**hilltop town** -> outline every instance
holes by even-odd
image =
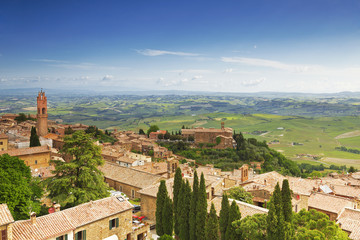
[[[241,213],[241,219],[258,214],[269,214],[268,203],[272,196],[276,185],[288,180],[292,195],[291,203],[293,212],[297,213],[303,210],[316,210],[325,214],[349,235],[350,239],[360,239],[360,173],[333,172],[324,177],[304,178],[292,176],[285,176],[275,171],[262,172],[262,162],[253,162],[225,172],[211,164],[199,164],[196,160],[175,154],[162,143],[183,141],[190,145],[204,145],[210,149],[236,149],[237,143],[233,136],[234,131],[223,123],[217,128],[184,128],[176,135],[161,129],[155,129],[149,133],[117,130],[104,133],[95,127],[82,124],[66,124],[48,120],[47,98],[44,91],[39,91],[37,98],[37,115],[3,114],[0,119],[0,156],[19,157],[30,169],[32,177],[43,181],[54,177],[55,161],[70,163],[74,157],[62,152],[68,137],[79,131],[91,132],[103,136],[108,140],[96,136],[93,143],[101,149],[101,156],[105,163],[98,168],[103,174],[103,181],[112,189],[110,197],[95,199],[66,209],[45,195],[40,202],[48,209],[48,213],[38,217],[36,212],[29,212],[27,219],[15,220],[6,202],[0,202],[0,239],[18,240],[27,239],[152,239],[151,229],[155,228],[157,195],[160,184],[164,181],[169,197],[173,199],[174,179],[177,168],[181,169],[182,177],[192,185],[196,173],[199,178],[203,174],[205,180],[207,205],[210,212],[210,205],[214,204],[217,215],[219,215],[224,194],[236,187],[241,187],[252,196],[252,204],[237,200],[229,199],[230,204],[235,201]],[[39,137],[40,146],[30,147],[33,128]]]

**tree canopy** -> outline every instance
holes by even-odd
[[[54,161],[55,169],[53,172],[55,175],[47,180],[48,185],[47,188],[50,198],[58,202],[65,207],[70,207],[93,200],[100,199],[109,196],[108,187],[104,181],[103,174],[98,168],[99,166],[103,165],[104,161],[101,156],[101,151],[100,147],[95,145],[91,136],[82,131],[76,131],[71,137],[69,136],[65,137],[64,141],[65,143],[61,152],[74,157],[70,162]]]
[[[157,132],[159,129],[160,128],[156,125],[151,125],[149,129],[147,131],[147,135],[148,135],[152,132]]]
[[[32,147],[41,146],[40,142],[39,137],[37,134],[36,129],[37,128],[33,127],[31,129],[30,143],[30,147]]]
[[[38,181],[32,179],[30,169],[29,167],[25,165],[24,161],[16,157],[9,156],[8,154],[0,155],[0,203],[6,203],[8,206],[15,220],[25,219],[29,217],[29,212],[40,212],[40,204],[39,200],[42,195],[42,188],[39,186]]]
[[[227,193],[227,194],[229,198],[237,200],[251,204],[253,203],[252,198],[253,200],[253,196],[250,193],[245,191],[243,187],[239,186],[238,187],[234,187],[228,190]]]

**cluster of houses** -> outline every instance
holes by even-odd
[[[90,239],[104,239],[108,240],[123,239],[150,239],[149,226],[155,223],[156,197],[160,181],[165,180],[168,193],[172,197],[175,170],[179,167],[182,171],[183,178],[189,181],[191,185],[194,178],[195,170],[199,176],[203,173],[205,178],[208,206],[214,203],[218,215],[220,211],[222,195],[233,187],[240,186],[253,195],[253,205],[229,198],[230,202],[235,201],[239,207],[242,218],[258,213],[268,214],[266,207],[277,183],[282,184],[283,179],[288,179],[292,193],[292,205],[294,211],[315,209],[328,215],[330,219],[340,224],[341,228],[347,232],[351,239],[360,239],[360,180],[360,173],[349,175],[334,174],[328,177],[316,179],[306,179],[284,176],[276,172],[270,172],[262,174],[256,174],[250,166],[245,165],[230,172],[224,172],[211,165],[195,167],[188,158],[186,163],[180,164],[183,159],[165,148],[157,145],[158,136],[165,133],[160,131],[151,134],[150,138],[130,131],[115,131],[111,134],[118,140],[115,144],[100,144],[105,164],[99,168],[104,174],[104,180],[110,187],[127,195],[130,199],[140,201],[142,215],[146,216],[146,222],[133,221],[132,204],[122,197],[111,197],[90,202],[65,210],[60,210],[60,206],[54,206],[54,212],[45,216],[37,217],[33,212],[28,220],[14,221],[6,204],[0,204],[0,239],[16,240],[21,239],[73,239],[77,240]],[[43,121],[37,122],[28,120],[19,124],[13,119],[17,116],[8,114],[2,116],[0,120],[0,155],[6,154],[19,157],[31,168],[33,176],[44,178],[50,177],[53,167],[50,160],[54,159],[64,161],[70,161],[68,157],[62,155],[58,152],[64,145],[65,130],[70,127],[74,130],[85,130],[88,126],[79,124],[71,125],[66,125],[50,121]],[[183,137],[192,137],[196,143],[213,143],[218,148],[233,147],[232,128],[225,128],[223,123],[220,129],[209,129],[199,128],[182,130]],[[29,148],[30,131],[33,126],[42,132],[40,138],[42,146]],[[46,97],[42,91],[38,97],[38,119],[47,117]],[[44,128],[51,130],[45,132]],[[261,167],[255,164],[256,168]]]

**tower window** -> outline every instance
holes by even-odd
[[[44,108],[42,108],[42,114],[45,114],[46,113],[46,109]]]

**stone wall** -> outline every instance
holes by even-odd
[[[155,213],[156,211],[156,198],[155,198],[151,196],[141,194],[141,211],[142,215],[146,216],[149,220],[151,220],[155,221],[156,219]]]
[[[109,184],[109,186],[113,188],[118,191],[120,191],[124,193],[131,199],[140,198],[140,194],[138,192],[139,190],[140,192],[141,188],[133,187],[135,186],[130,186],[130,185],[115,181],[111,179],[109,179],[105,177],[105,182]],[[134,192],[134,196],[132,196],[132,189]],[[134,177],[136,177],[135,175]]]

